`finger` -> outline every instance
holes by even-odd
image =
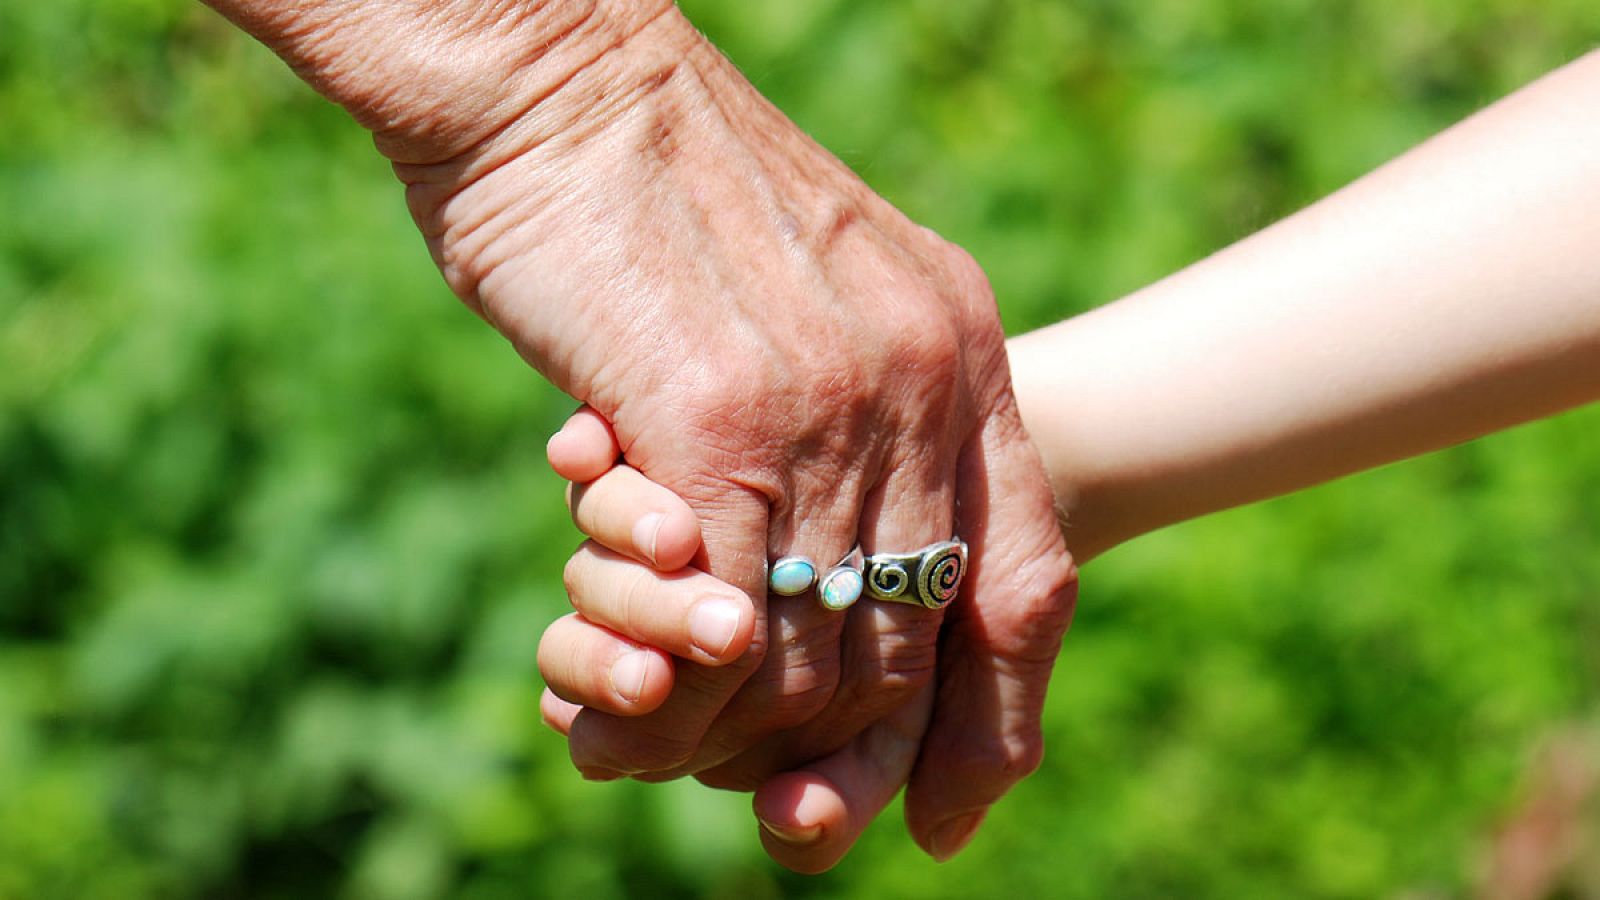
[[[687,504],[674,493],[626,465],[616,465],[588,483],[568,485],[568,504],[575,523],[581,531],[605,547],[664,571],[675,571],[688,565],[701,546],[699,522]]]
[[[563,700],[547,687],[543,690],[540,700],[540,708],[541,718],[545,725],[563,736],[568,735],[573,720],[581,710],[581,706]]]
[[[933,679],[936,669],[941,612],[917,606],[881,601],[866,596],[848,611],[840,641],[840,685],[827,705],[808,721],[788,732],[784,741],[765,742],[701,775],[704,782],[726,789],[749,790],[776,774],[839,749],[871,724],[902,705]],[[914,455],[895,455],[883,480],[865,499],[861,521],[862,544],[872,549],[907,553],[952,537],[956,456],[954,446],[945,454],[940,437],[930,434],[908,444],[918,448]]]
[[[839,861],[900,790],[911,773],[932,706],[933,688],[928,684],[910,701],[857,736],[841,750],[800,769],[776,776],[758,789],[752,802],[761,827],[763,846],[774,860],[795,871],[810,874],[824,872]]]
[[[545,725],[563,736],[567,736],[578,713],[582,711],[582,707],[560,699],[549,688],[545,688],[541,695],[540,706],[541,717]],[[613,781],[625,776],[621,773],[608,770],[591,768],[583,772],[586,779],[597,781]]]
[[[748,650],[736,661],[715,669],[687,663],[678,667],[673,692],[656,712],[628,719],[585,708],[573,721],[568,743],[574,764],[583,770],[599,767],[633,774],[666,772],[686,765],[700,748],[709,726],[760,662],[766,650],[765,605],[765,551],[769,502],[765,495],[736,484],[683,482],[672,486],[696,513],[702,525],[704,558],[696,566],[714,573],[747,596],[757,613]]]
[[[1037,768],[1043,752],[1040,718],[1051,670],[1076,599],[1076,572],[1062,542],[1043,470],[1011,403],[989,417],[963,456],[959,479],[959,525],[971,547],[972,561],[963,595],[949,608],[940,653],[939,690],[933,718],[907,792],[906,818],[915,840],[936,859],[948,859],[969,841],[990,806],[1017,782]]]
[[[830,703],[838,687],[841,657],[840,635],[847,616],[821,606],[814,590],[799,596],[768,598],[768,637],[770,649],[761,664],[708,731],[703,747],[687,768],[672,774],[686,774],[715,766],[756,745],[768,735],[811,720]],[[855,482],[823,484],[819,481],[800,480],[791,502],[773,512],[772,558],[800,555],[815,561],[820,576],[855,547],[861,497],[858,475]]]
[[[843,638],[844,650],[841,686],[830,708],[816,718],[820,729],[810,737],[811,748],[796,742],[796,751],[825,750],[838,745],[871,722],[899,707],[932,681],[936,671],[939,632],[944,612],[916,605],[878,600],[869,593],[850,611]],[[880,485],[868,495],[862,511],[861,530],[863,548],[869,553],[914,553],[934,543],[950,540],[954,531],[957,446],[946,447],[936,434],[925,434],[904,445],[917,448],[911,454],[896,456]],[[959,433],[959,424],[943,421],[947,433]]]
[[[559,698],[568,702],[622,716],[639,716],[658,708],[665,701],[673,686],[673,666],[669,657],[659,650],[633,642],[573,614],[559,619],[548,628],[541,639],[538,652],[538,667],[550,690]]]
[[[579,408],[547,442],[547,459],[557,475],[571,482],[584,483],[598,478],[614,465],[621,455],[621,449],[611,425],[603,416],[586,404]]]
[[[757,614],[747,595],[718,579],[692,568],[663,574],[591,542],[582,545],[568,562],[564,575],[569,598],[583,619],[637,642],[704,665],[719,666],[737,660],[749,648]]]

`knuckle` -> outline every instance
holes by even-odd
[[[815,677],[801,677],[796,684],[793,679],[785,679],[779,691],[771,700],[767,717],[772,728],[778,729],[789,728],[813,719],[825,709],[833,697],[837,686],[837,678]]]
[[[564,701],[583,703],[583,698],[576,693],[588,688],[592,668],[589,664],[588,645],[581,639],[583,626],[575,612],[556,620],[545,632],[536,651],[536,665],[545,683]]]
[[[996,788],[995,799],[1012,785],[1032,775],[1042,763],[1045,749],[1042,733],[1035,727],[1022,732],[993,736],[989,739],[970,744],[960,756],[960,770],[972,773]]]
[[[1059,654],[1062,641],[1069,626],[1075,609],[1078,592],[1077,570],[1068,557],[1043,563],[1036,582],[1038,589],[1030,593],[1033,599],[1016,607],[1017,622],[1007,631],[1013,639],[1012,646],[1003,648],[1011,658],[1026,664],[1050,667]]]
[[[994,304],[994,294],[989,280],[980,263],[965,248],[941,238],[941,247],[947,282],[960,298],[971,308],[993,309]]]
[[[919,380],[933,380],[948,381],[958,373],[963,355],[960,330],[948,315],[925,316],[912,328],[899,330],[887,357],[889,364],[896,370]]]
[[[629,741],[626,746],[619,749],[617,756],[626,771],[642,773],[672,771],[682,769],[690,763],[698,748],[697,742],[676,736],[652,735],[647,738],[643,737]]]
[[[627,576],[619,587],[617,599],[620,603],[620,608],[615,615],[616,621],[629,637],[642,640],[648,639],[653,616],[652,612],[657,605],[654,601],[656,583],[653,571],[639,567],[629,567]]]
[[[698,746],[691,741],[674,738],[657,738],[646,745],[639,746],[630,756],[630,760],[636,769],[646,772],[664,772],[681,769],[690,763]]]
[[[772,665],[779,657],[769,656],[762,668],[750,678],[748,707],[764,729],[776,730],[791,727],[812,719],[830,703],[838,687],[839,661],[835,655],[798,654],[791,651],[781,654],[781,665]]]
[[[667,721],[654,716],[638,719],[624,719],[602,716],[581,716],[575,720],[569,739],[569,747],[573,760],[581,765],[598,765],[628,773],[668,772],[686,765],[695,755],[699,747],[699,734],[682,731],[674,732]]]
[[[996,770],[1003,778],[1012,783],[1022,780],[1037,771],[1043,761],[1045,749],[1043,736],[1036,729],[1022,735],[1010,736],[1003,740]]]
[[[852,695],[862,700],[885,696],[899,697],[913,692],[927,684],[937,671],[938,649],[937,645],[938,617],[918,615],[915,621],[905,622],[879,632],[876,640],[865,642],[860,654],[852,657]]]
[[[1005,338],[993,289],[980,264],[965,249],[945,241],[943,248],[943,289],[950,295],[962,353],[969,371],[993,374],[1005,371],[1006,366],[1004,354]]]
[[[562,574],[563,586],[570,600],[574,605],[578,603],[584,584],[589,546],[590,542],[587,541],[572,554],[564,565]]]
[[[779,468],[773,450],[790,431],[804,407],[806,390],[796,381],[792,368],[786,361],[767,358],[768,353],[708,353],[653,389],[652,396],[659,401],[636,427],[641,437],[630,449],[629,459],[651,478],[691,501],[685,492],[697,489],[715,495],[731,480],[744,480],[757,473]]]

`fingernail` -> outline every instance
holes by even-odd
[[[968,844],[985,817],[985,810],[956,817],[935,828],[930,838],[930,852],[936,861],[943,862],[948,860],[958,853]]]
[[[742,611],[739,605],[725,598],[712,598],[698,602],[691,611],[689,625],[691,640],[699,650],[718,659],[725,653],[736,637],[742,621]]]
[[[822,832],[821,824],[801,828],[785,827],[778,826],[758,818],[761,827],[778,840],[786,844],[797,847],[807,846],[814,843],[820,839]]]
[[[643,651],[633,651],[625,654],[614,662],[610,671],[611,684],[616,693],[631,703],[637,703],[642,696],[650,664],[650,655]]]
[[[562,428],[556,432],[547,440],[546,449],[548,457],[557,445],[564,440],[564,436],[566,432],[566,424],[564,423]]]
[[[653,566],[657,561],[657,540],[666,516],[658,512],[653,512],[641,517],[634,525],[632,531],[632,537],[635,547],[646,556]]]

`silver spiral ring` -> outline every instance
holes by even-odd
[[[958,539],[934,544],[912,554],[873,554],[865,560],[865,587],[868,594],[876,599],[920,606],[929,609],[942,609],[956,598],[967,568],[968,546]]]

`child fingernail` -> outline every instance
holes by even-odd
[[[696,647],[708,655],[720,659],[737,636],[743,617],[741,607],[727,598],[710,598],[697,603],[691,611],[689,622],[691,640]]]
[[[778,840],[786,844],[797,847],[803,847],[815,843],[820,839],[822,832],[821,824],[804,827],[779,826],[764,820],[758,819],[761,827]]]
[[[610,677],[613,689],[621,697],[631,703],[637,703],[642,697],[650,665],[650,654],[643,651],[630,651],[612,663]]]
[[[547,451],[547,457],[553,457],[559,453],[558,447],[566,441],[567,427],[564,423],[562,428],[553,434],[547,441],[546,449]]]
[[[653,512],[641,517],[634,525],[632,531],[632,537],[635,547],[640,553],[644,554],[652,565],[656,564],[657,558],[657,543],[660,530],[666,518],[664,514]]]

